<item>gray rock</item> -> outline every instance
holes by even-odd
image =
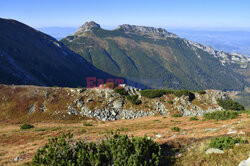
[[[205,129],[205,131],[216,131],[218,129],[216,128],[207,128],[209,129]]]
[[[21,160],[23,159],[19,156],[18,156],[12,160],[14,160],[14,162],[22,161]]]
[[[245,132],[241,131],[237,134],[241,135],[245,135]]]
[[[45,95],[46,100],[49,96],[49,95],[48,91]]]
[[[30,114],[34,112],[36,107],[36,104],[32,104],[29,110],[28,114]]]
[[[77,89],[78,94],[82,93],[85,89],[86,88],[81,88]]]
[[[246,160],[244,160],[240,162],[238,166],[250,166],[250,157]]]
[[[228,134],[236,134],[237,132],[237,130],[229,129],[227,133]]]
[[[157,138],[161,138],[163,136],[159,134],[156,135]]]
[[[222,154],[225,152],[221,150],[216,148],[210,148],[206,150],[205,154],[210,154],[214,153],[218,154]]]
[[[90,98],[91,99],[87,99],[87,102],[92,102],[94,100]]]
[[[178,135],[174,135],[169,138],[176,138],[177,136]]]
[[[70,105],[68,108],[68,114],[71,115],[78,115],[78,111],[72,107]]]
[[[113,108],[118,109],[122,109],[123,105],[123,101],[114,101],[113,104]]]

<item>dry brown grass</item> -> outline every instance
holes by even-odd
[[[128,120],[120,120],[112,122],[104,122],[93,120],[86,120],[75,123],[69,123],[71,122],[63,123],[54,122],[46,123],[34,123],[35,128],[28,130],[20,130],[20,125],[5,123],[0,124],[0,165],[8,165],[23,164],[31,161],[36,150],[47,142],[47,139],[54,136],[58,136],[66,132],[72,132],[76,138],[83,137],[87,140],[92,141],[98,141],[98,139],[104,138],[107,131],[114,131],[120,129],[121,134],[125,134],[139,136],[144,136],[145,134],[161,144],[168,143],[177,147],[181,145],[184,147],[191,144],[198,147],[195,149],[201,150],[188,153],[182,150],[184,155],[184,158],[176,160],[176,164],[184,161],[190,164],[191,162],[196,160],[196,156],[200,156],[198,161],[202,160],[206,161],[210,159],[210,157],[204,155],[200,155],[204,149],[206,142],[202,142],[202,140],[206,140],[207,138],[225,135],[228,131],[228,127],[222,127],[222,125],[227,124],[229,128],[233,126],[240,131],[245,131],[249,136],[249,116],[243,113],[239,118],[231,120],[221,121],[217,122],[212,120],[208,121],[189,121],[189,117],[182,117],[178,118],[157,116]],[[242,159],[248,155],[242,153],[246,151],[245,145],[239,155],[236,149],[231,152],[227,152],[223,157],[227,157],[235,153],[238,158]],[[181,127],[181,132],[172,132],[170,128],[175,126]],[[22,156],[23,160],[14,164],[13,159],[17,156]],[[217,131],[204,131],[209,128],[217,128]],[[163,136],[160,138],[155,138],[156,133]],[[94,126],[84,126],[83,123],[88,123]],[[80,132],[84,128],[87,132],[85,133]],[[216,158],[214,163],[221,161]],[[238,162],[238,160],[234,159],[234,163]],[[245,136],[247,140],[250,137]],[[174,135],[177,137],[170,137]]]

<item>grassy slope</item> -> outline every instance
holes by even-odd
[[[225,89],[230,90],[243,88],[242,77],[231,70],[230,68],[222,66],[218,60],[204,51],[198,49],[197,52],[201,58],[198,58],[195,52],[187,46],[183,40],[178,38],[176,39],[168,38],[164,40],[160,39],[154,39],[143,36],[130,34],[126,34],[120,31],[108,31],[100,29],[95,29],[93,34],[86,34],[82,36],[70,36],[63,39],[61,41],[70,48],[81,55],[91,63],[97,67],[116,76],[133,77],[140,79],[149,79],[153,81],[160,78],[162,87],[174,88],[197,89]],[[71,39],[75,38],[70,41],[67,39]]]

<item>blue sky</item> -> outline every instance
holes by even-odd
[[[185,28],[208,29],[246,29],[250,30],[250,0],[149,0],[70,0],[0,0],[0,17],[7,18],[12,18],[18,20],[36,28],[52,26],[67,27],[78,27],[87,21],[93,20],[100,24],[103,27],[109,29],[125,23],[139,25],[143,25],[170,28]]]

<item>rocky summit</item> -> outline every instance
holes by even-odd
[[[76,33],[79,33],[91,31],[95,28],[101,28],[99,27],[101,26],[93,21],[89,21],[91,22],[87,22],[80,27]]]

